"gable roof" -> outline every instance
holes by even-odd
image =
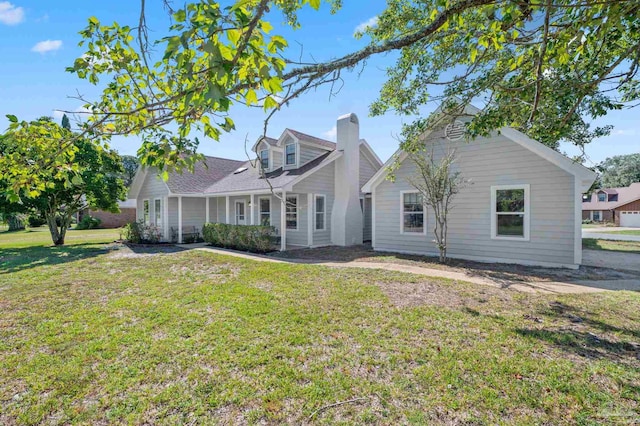
[[[288,128],[284,131],[291,133],[295,138],[321,146],[327,148],[331,150],[336,150],[336,143],[310,135]]]
[[[498,130],[498,133],[543,158],[574,176],[579,180],[582,191],[586,191],[596,179],[596,173],[582,165],[570,159],[562,154],[531,138],[516,129],[509,127],[504,127]],[[384,165],[362,188],[362,192],[371,192],[380,181],[387,176],[389,167],[394,161],[398,158],[401,163],[408,155],[399,148],[387,161]],[[466,105],[463,112],[468,115],[477,115],[481,110],[471,105]],[[442,104],[433,114],[439,115],[444,113]],[[431,131],[427,131],[421,137],[426,138]]]
[[[592,210],[596,211],[601,210],[611,210],[637,200],[640,199],[640,182],[636,182],[627,187],[607,188],[600,189],[593,191],[590,195],[590,201],[582,203],[582,210],[588,211]],[[617,200],[613,201],[597,201],[597,194],[601,192],[612,195],[617,194],[618,196]]]

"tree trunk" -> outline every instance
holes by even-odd
[[[46,218],[47,222],[50,232],[53,244],[56,246],[64,245],[64,241],[66,232],[65,221],[64,217],[59,231],[56,221],[56,213],[51,211],[46,213]]]

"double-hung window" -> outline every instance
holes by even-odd
[[[325,230],[326,206],[326,199],[325,195],[315,195],[315,230]]]
[[[295,165],[296,163],[296,147],[295,143],[293,143],[285,145],[285,165]]]
[[[606,202],[607,200],[607,194],[603,192],[599,192],[601,193],[598,193],[598,202]]]
[[[298,204],[298,199],[297,195],[286,196],[286,229],[297,230],[298,226],[298,214],[297,210]]]
[[[267,170],[269,167],[269,151],[266,149],[260,151],[260,160],[261,166],[263,170]]]
[[[144,200],[143,203],[143,216],[144,224],[146,225],[150,225],[150,201],[148,200]]]
[[[411,233],[413,234],[424,233],[426,229],[425,224],[425,212],[423,199],[421,194],[416,191],[409,192],[401,192],[401,211],[402,215],[401,220],[401,233]]]
[[[259,198],[259,205],[260,225],[265,226],[270,226],[271,224],[270,198]]]
[[[529,185],[506,185],[492,187],[492,238],[496,239],[529,240]]]
[[[162,224],[162,212],[161,199],[155,199],[154,201],[154,205],[155,225],[157,226],[161,226]]]

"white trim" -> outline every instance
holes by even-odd
[[[530,184],[512,184],[510,185],[499,185],[491,186],[490,191],[491,189],[491,239],[496,240],[522,241],[526,242],[530,241],[530,216],[531,212],[530,199]],[[503,236],[497,235],[497,216],[498,212],[496,210],[497,190],[512,190],[515,189],[524,189],[524,212],[520,213],[513,213],[513,215],[524,214],[524,221],[523,225],[524,229],[524,237],[510,236]],[[502,212],[501,214],[511,214]]]
[[[579,266],[582,262],[582,195],[580,182],[578,178],[574,176],[574,192],[575,190],[574,211],[574,263]]]
[[[404,194],[416,194],[420,195],[420,192],[416,190],[404,190],[400,192],[399,204],[400,218],[400,228],[399,233],[402,235],[412,235],[419,236],[427,234],[427,210],[423,199],[423,209],[422,213],[423,217],[423,232],[408,232],[404,230],[404,218],[405,214],[421,214],[419,213],[405,213],[404,208]],[[363,213],[364,211],[364,199],[363,201]]]
[[[232,224],[231,217],[230,197],[227,194],[226,198],[225,211],[226,209],[225,218],[225,223],[228,224]]]
[[[205,197],[206,208],[205,209],[206,212],[205,217],[205,223],[210,223],[210,198],[212,197]]]
[[[145,225],[148,226],[151,224],[151,208],[150,199],[146,198],[142,200],[142,219]],[[145,216],[145,202],[147,202],[147,209],[149,217],[148,222]]]
[[[182,198],[180,195],[178,198],[178,243],[182,243],[183,241],[183,231],[182,226],[183,222],[182,213]]]
[[[313,236],[315,229],[315,221],[314,223],[315,213],[314,209],[315,203],[315,197],[317,196],[311,193],[307,193],[307,210],[308,208],[307,215],[307,245],[312,247],[313,243]]]
[[[250,225],[254,225],[255,223],[255,195],[251,193],[249,202],[250,206],[250,218],[249,223]]]
[[[159,226],[157,222],[158,222],[158,213],[156,210],[156,201],[160,201],[160,221],[161,225],[162,225],[164,217],[162,210],[162,199],[160,198],[154,198],[154,224],[157,228]]]
[[[376,194],[374,190],[371,197],[372,199],[372,209],[371,213],[372,217],[372,230],[371,228],[372,235],[372,239],[371,244],[373,249],[374,248],[375,250],[376,236],[376,205],[375,207],[376,199]]]
[[[234,217],[233,215],[235,225],[246,225],[247,223],[247,215],[246,200],[235,200],[234,203]],[[243,217],[242,222],[243,220],[244,224],[238,223],[238,205],[240,205],[240,203],[243,207]]]
[[[262,216],[261,201],[266,199],[269,203],[269,226],[273,226],[272,215],[272,197],[270,196],[265,196],[261,197],[258,197],[258,225],[262,225]]]
[[[366,154],[370,155],[369,156],[368,160],[369,159],[372,165],[379,168],[380,167],[384,164],[379,157],[365,139],[360,139],[359,144],[359,146],[364,147],[366,150]]]
[[[446,257],[458,259],[476,261],[486,263],[498,263],[515,264],[529,266],[535,266],[557,268],[579,269],[579,265],[575,264],[571,264],[547,262],[530,261],[526,260],[488,257],[451,254],[449,252]],[[404,254],[433,257],[439,256],[439,253],[435,252],[424,252],[399,250],[383,249],[375,249],[375,251],[382,252]]]
[[[281,246],[280,250],[285,252],[286,248],[286,235],[287,231],[286,224],[286,191],[282,191],[281,196],[281,211],[280,226],[281,242]]]
[[[258,154],[260,167],[262,168],[262,152],[267,152],[267,167],[262,169],[264,169],[265,173],[271,170],[272,166],[272,158],[271,151],[269,148],[265,149],[260,150]]]
[[[299,229],[300,216],[299,213],[300,209],[299,202],[299,194],[291,194],[284,197],[285,207],[285,218],[284,229],[286,229],[289,231],[298,231]],[[296,199],[296,208],[295,212],[296,216],[296,228],[287,228],[286,219],[286,208],[288,203],[286,199],[290,197]]]
[[[327,206],[326,198],[327,200],[326,194],[313,194],[313,203],[312,207],[313,213],[313,231],[326,231]],[[316,199],[319,198],[323,198],[323,207],[324,211],[322,212],[323,216],[323,226],[320,230],[316,226],[317,216],[318,212],[316,210],[317,206]]]
[[[163,222],[163,233],[165,241],[169,241],[170,237],[169,220],[169,197],[167,196],[168,197],[164,197],[164,217],[166,218]]]

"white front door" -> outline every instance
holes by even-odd
[[[246,225],[246,217],[245,202],[243,201],[236,201],[235,204],[235,224],[238,225]]]
[[[620,211],[620,227],[640,227],[640,211]]]

